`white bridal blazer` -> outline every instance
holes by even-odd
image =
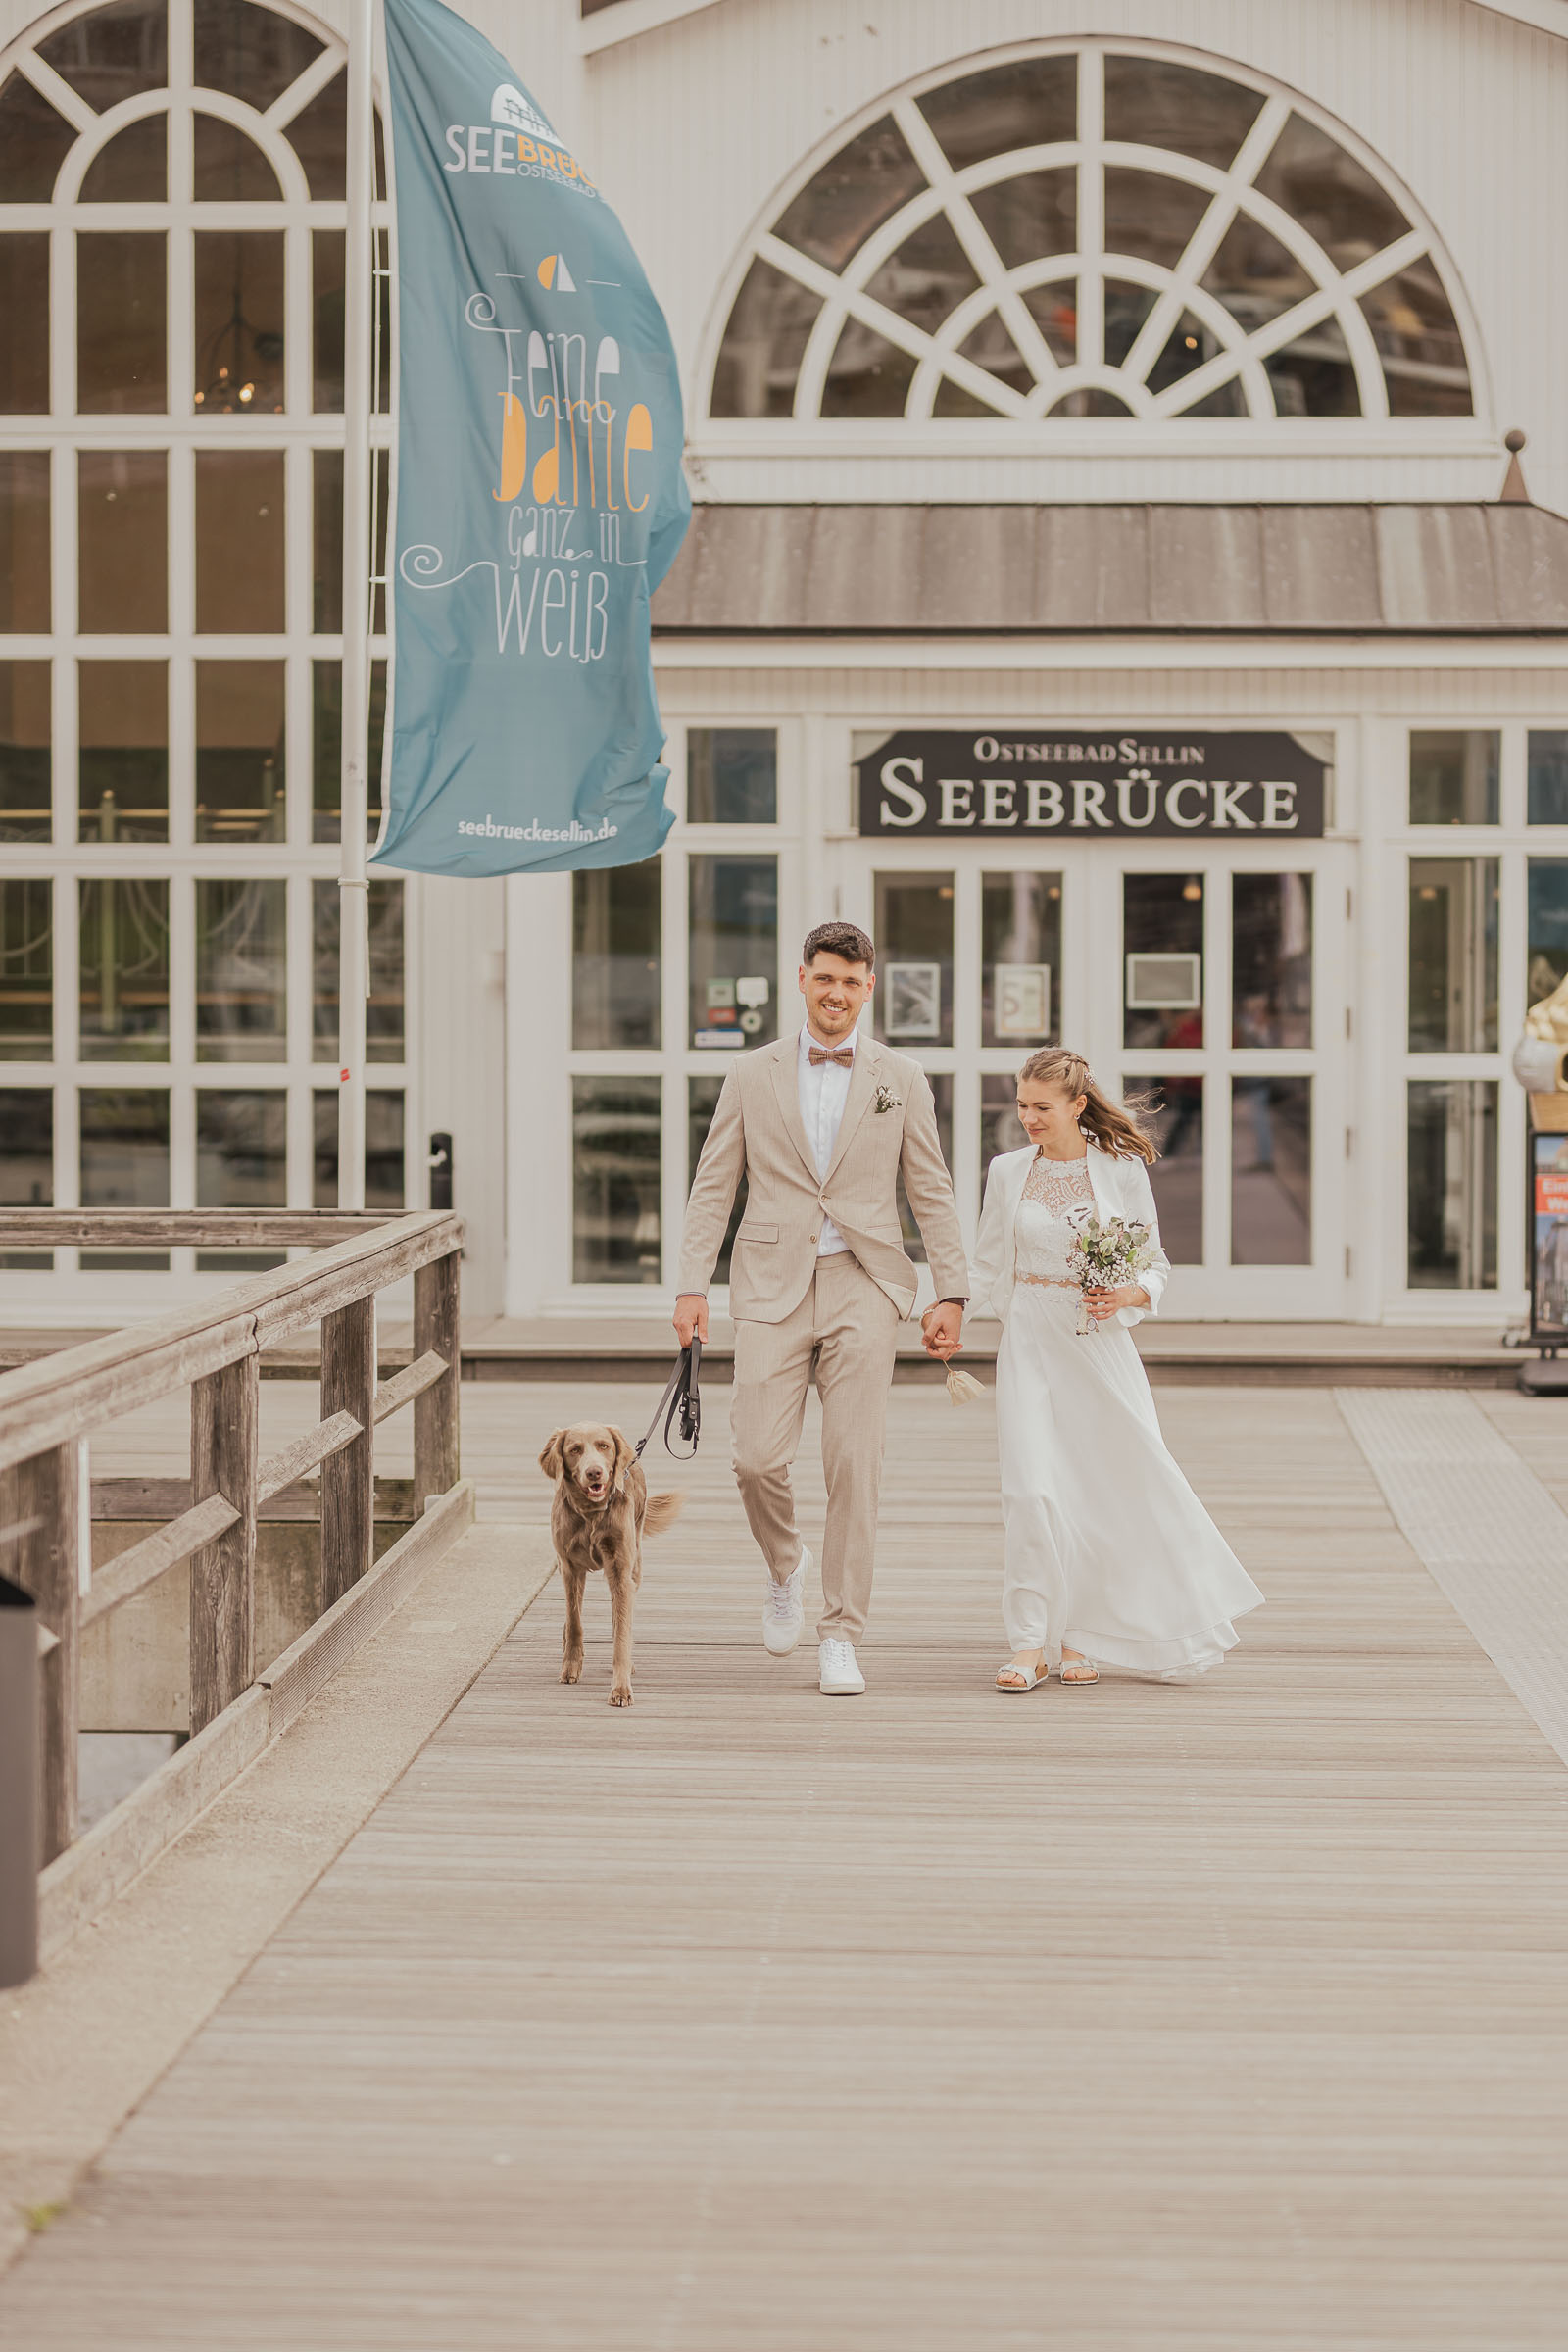
[[[1037,1148],[1028,1145],[992,1160],[987,1179],[975,1257],[969,1276],[969,1312],[1006,1321],[1016,1282],[1015,1218]],[[1136,1279],[1150,1296],[1151,1308],[1122,1307],[1115,1318],[1128,1326],[1158,1310],[1170,1263],[1158,1242],[1156,1211],[1145,1162],[1138,1156],[1116,1157],[1091,1143],[1086,1155],[1097,1214],[1102,1221],[1114,1216],[1151,1226],[1157,1254]]]

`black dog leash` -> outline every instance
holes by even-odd
[[[702,1344],[695,1334],[689,1346],[684,1348],[661,1398],[647,1432],[635,1446],[635,1457],[640,1459],[663,1417],[663,1436],[666,1451],[677,1460],[694,1458],[699,1444],[701,1420],[699,1382]],[[679,1455],[670,1442],[671,1429],[678,1424],[679,1436],[690,1445],[690,1452]]]

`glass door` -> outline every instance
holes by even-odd
[[[1266,849],[1066,844],[934,856],[914,843],[857,846],[851,853],[844,907],[876,938],[879,961],[873,1031],[927,1068],[965,1230],[973,1232],[989,1160],[1022,1141],[1013,1106],[1015,1072],[1032,1050],[1060,1042],[1084,1053],[1107,1089],[1144,1100],[1162,1155],[1152,1175],[1166,1249],[1181,1272],[1171,1308],[1182,1317],[1335,1318],[1348,1311],[1345,1201],[1348,1116],[1344,1048],[1348,906],[1341,847],[1316,841]],[[918,1236],[906,1208],[906,1235],[918,1257]]]

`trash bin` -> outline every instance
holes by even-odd
[[[38,1665],[36,1610],[30,1596],[18,1585],[0,1574],[0,1987],[21,1984],[35,1973],[38,1854]]]

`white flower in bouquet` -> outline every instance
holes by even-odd
[[[1067,1257],[1068,1270],[1083,1294],[1093,1290],[1115,1290],[1130,1283],[1152,1262],[1156,1252],[1151,1226],[1114,1216],[1103,1220],[1085,1206],[1067,1212],[1075,1236]],[[1076,1327],[1078,1336],[1086,1336],[1096,1329],[1085,1299],[1081,1295]]]

